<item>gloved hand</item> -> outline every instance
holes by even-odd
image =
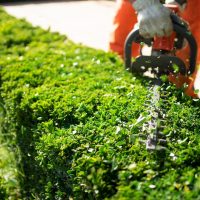
[[[133,2],[133,6],[138,13],[139,33],[145,38],[154,38],[152,37],[157,36],[161,37],[164,36],[168,36],[172,33],[173,29],[172,20],[171,22],[170,14],[170,10],[162,5],[159,0],[134,0]]]

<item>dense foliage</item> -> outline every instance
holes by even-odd
[[[158,155],[148,153],[143,145],[139,143],[139,135],[142,131],[143,123],[149,119],[147,96],[147,91],[148,80],[133,76],[124,70],[123,63],[116,55],[95,50],[73,43],[64,36],[32,26],[23,20],[18,20],[8,15],[0,9],[0,35],[1,101],[3,113],[1,139],[8,142],[7,149],[12,149],[16,159],[16,175],[16,182],[12,188],[8,183],[8,179],[0,175],[0,199],[9,198],[10,192],[13,187],[12,198],[16,199],[104,199],[120,200],[145,199],[200,199],[200,137],[199,133],[200,125],[199,121],[200,115],[199,107],[200,102],[183,95],[181,90],[176,90],[173,85],[168,88],[168,94],[166,125],[164,132],[167,136],[168,142],[168,148],[164,160]],[[19,195],[19,183],[21,191]]]

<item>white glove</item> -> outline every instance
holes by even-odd
[[[134,1],[133,2],[133,6],[138,13],[139,33],[145,38],[154,38],[152,37],[157,36],[161,37],[164,36],[168,36],[172,33],[173,29],[173,25],[170,16],[170,10],[162,5],[159,0],[136,0]]]

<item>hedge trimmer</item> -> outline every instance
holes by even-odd
[[[125,43],[125,57],[124,55],[126,69],[127,69],[133,73],[138,73],[144,75],[146,74],[151,75],[152,79],[149,90],[151,90],[152,95],[150,102],[150,107],[149,109],[151,117],[150,121],[144,126],[147,126],[147,134],[142,134],[141,137],[145,137],[146,140],[142,140],[146,145],[146,149],[150,151],[162,151],[166,149],[167,142],[165,136],[162,132],[164,126],[165,116],[165,109],[164,109],[167,96],[167,91],[163,84],[162,77],[171,74],[176,75],[180,74],[185,76],[189,76],[194,72],[196,63],[197,51],[197,44],[193,36],[189,30],[188,24],[184,21],[177,15],[178,11],[178,6],[172,5],[164,5],[171,10],[171,18],[173,23],[173,27],[174,31],[170,37],[156,37],[149,39],[145,39],[139,34],[139,30],[133,30],[128,36]],[[189,65],[185,64],[183,60],[176,56],[176,51],[182,49],[185,43],[186,40],[190,48],[190,52]],[[141,48],[140,49],[140,55],[132,61],[132,45],[135,43],[139,43]],[[151,48],[150,55],[143,55],[142,49],[145,45]]]

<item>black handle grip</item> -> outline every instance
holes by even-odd
[[[182,37],[186,39],[189,45],[190,49],[189,68],[189,69],[187,72],[188,75],[192,74],[195,70],[196,65],[197,53],[197,49],[198,49],[196,40],[195,39],[191,32],[189,31],[187,25],[175,14],[173,13],[172,12],[171,17],[173,23],[173,27],[174,31]],[[125,43],[125,53],[124,57],[125,63],[125,68],[127,69],[131,69],[132,61],[132,43],[138,43],[143,42],[149,45],[150,45],[150,41],[153,39],[144,39],[139,33],[139,29],[135,30],[132,30],[127,37]]]

